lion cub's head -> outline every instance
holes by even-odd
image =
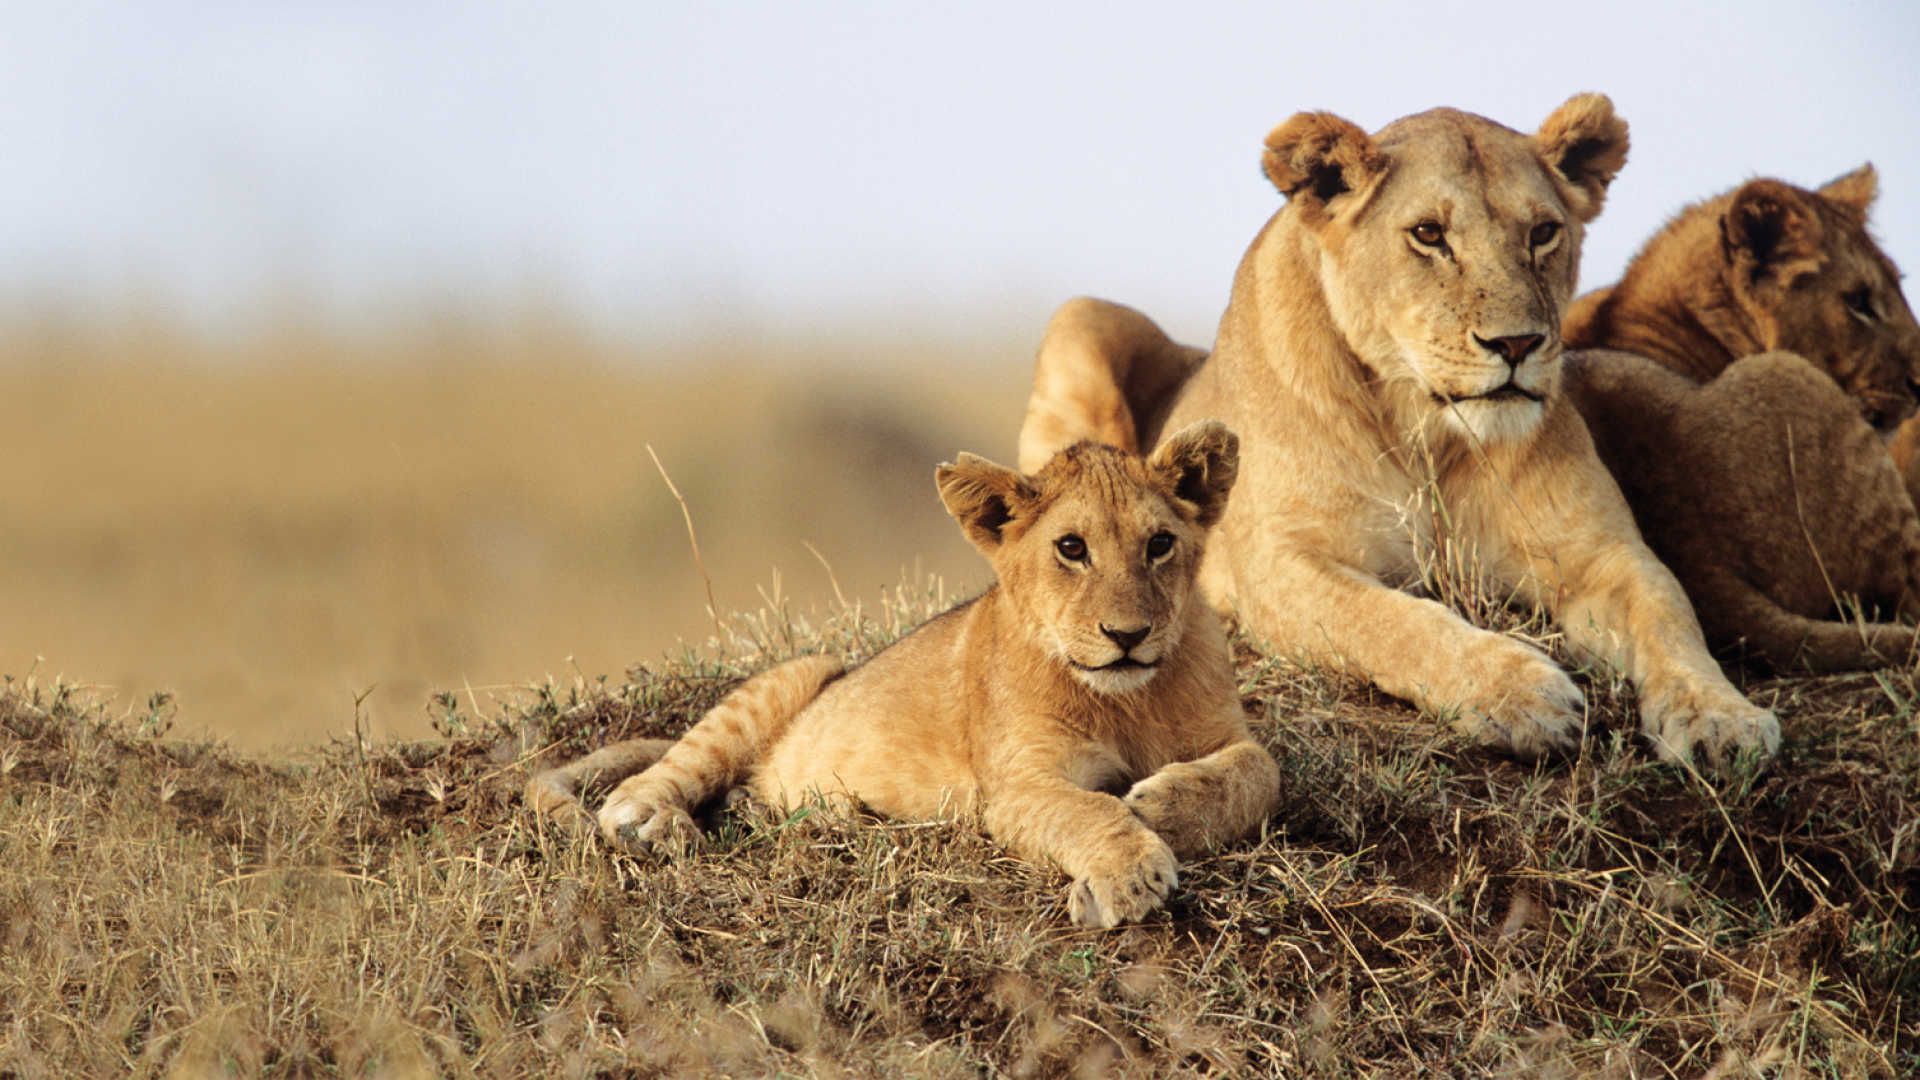
[[[1741,356],[1775,350],[1794,351],[1827,373],[1860,403],[1863,414],[1876,428],[1891,429],[1914,410],[1916,383],[1920,378],[1920,327],[1900,288],[1900,273],[1868,233],[1868,215],[1878,189],[1876,170],[1868,164],[1813,191],[1764,177],[1683,210],[1646,244],[1614,287],[1581,299],[1568,313],[1564,327],[1569,343],[1580,347],[1607,346],[1672,357],[1680,368],[1706,378]]]
[[[936,471],[942,501],[976,547],[993,563],[1003,595],[1036,645],[1098,693],[1118,694],[1144,687],[1179,646],[1191,602],[1197,602],[1195,583],[1206,531],[1222,514],[1238,468],[1238,438],[1217,421],[1202,421],[1174,434],[1146,459],[1087,441],[1063,450],[1030,476],[965,453]]]
[[[1603,95],[1585,93],[1562,104],[1532,136],[1454,109],[1437,109],[1398,120],[1374,136],[1330,113],[1299,113],[1269,134],[1262,163],[1269,178],[1289,199],[1277,222],[1290,222],[1312,240],[1309,254],[1330,314],[1352,352],[1418,417],[1436,416],[1445,427],[1487,439],[1520,438],[1532,433],[1558,388],[1561,350],[1560,318],[1575,285],[1584,226],[1599,213],[1607,187],[1627,156],[1627,128]]]

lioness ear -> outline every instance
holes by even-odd
[[[1301,112],[1274,129],[1267,137],[1261,165],[1268,178],[1290,201],[1303,204],[1323,214],[1327,202],[1345,193],[1361,190],[1385,171],[1386,161],[1366,132],[1350,122],[1329,112]]]
[[[1803,274],[1817,271],[1822,263],[1821,228],[1817,214],[1802,192],[1777,180],[1761,179],[1748,182],[1736,191],[1721,222],[1723,247],[1735,274],[1735,282],[1746,287],[1768,278],[1783,286]]]
[[[1567,100],[1544,121],[1533,138],[1547,164],[1573,188],[1574,203],[1571,208],[1583,223],[1591,220],[1600,212],[1608,186],[1625,162],[1629,147],[1628,129],[1625,121],[1618,117],[1608,96],[1597,93],[1582,93]]]
[[[970,542],[983,553],[990,555],[1002,544],[1004,527],[1018,516],[1035,494],[1026,479],[1015,471],[968,453],[959,453],[957,463],[944,463],[936,469],[936,482],[943,505],[959,523]]]
[[[1175,498],[1194,507],[1196,522],[1203,527],[1209,527],[1220,519],[1237,476],[1239,441],[1237,436],[1218,420],[1203,420],[1188,426],[1170,436],[1148,458],[1148,466],[1165,480]]]
[[[1831,181],[1818,190],[1818,194],[1838,204],[1844,209],[1849,210],[1859,223],[1864,224],[1869,210],[1877,196],[1878,188],[1877,173],[1872,163],[1866,163],[1858,168]]]

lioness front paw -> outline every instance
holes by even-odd
[[[1565,671],[1544,654],[1512,640],[1498,637],[1492,639],[1497,652],[1492,680],[1476,701],[1461,705],[1457,726],[1477,741],[1506,750],[1519,758],[1532,759],[1551,753],[1577,751],[1585,728],[1584,696]]]
[[[666,804],[649,798],[625,795],[617,789],[602,807],[597,819],[602,838],[632,855],[678,855],[688,850],[699,839],[698,827],[684,808]]]
[[[1171,848],[1157,835],[1144,829],[1128,836],[1121,846],[1127,850],[1114,852],[1110,858],[1102,858],[1098,867],[1077,879],[1070,888],[1069,912],[1075,924],[1103,929],[1139,919],[1162,905],[1177,882],[1177,861]]]
[[[1781,737],[1778,719],[1773,712],[1753,704],[1729,684],[1717,687],[1695,684],[1644,693],[1641,704],[1642,728],[1660,760],[1671,762],[1690,761],[1695,751],[1701,751],[1710,768],[1720,772],[1744,754],[1765,762],[1777,752]]]

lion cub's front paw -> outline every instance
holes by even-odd
[[[1696,750],[1702,752],[1709,767],[1719,772],[1744,755],[1765,762],[1778,751],[1781,737],[1778,719],[1773,712],[1752,704],[1732,686],[1702,686],[1695,684],[1644,693],[1641,704],[1642,728],[1660,759],[1670,762],[1690,761]]]
[[[1209,808],[1201,804],[1201,795],[1193,783],[1180,783],[1178,766],[1172,766],[1136,781],[1121,801],[1149,828],[1163,839],[1177,852],[1196,852],[1204,849],[1208,833],[1204,818]]]
[[[1107,928],[1139,919],[1160,906],[1177,882],[1177,860],[1167,843],[1151,831],[1139,828],[1096,863],[1096,867],[1077,879],[1070,888],[1069,912],[1076,925]]]
[[[1507,750],[1519,758],[1532,759],[1551,753],[1577,751],[1585,728],[1583,695],[1565,671],[1541,652],[1509,639],[1495,637],[1491,676],[1475,701],[1462,704],[1457,726],[1477,741]]]
[[[606,841],[633,855],[677,855],[685,852],[696,843],[699,835],[698,828],[685,808],[666,804],[649,798],[627,795],[616,789],[600,810],[597,820],[601,834]]]

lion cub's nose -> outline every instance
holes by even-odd
[[[1503,357],[1509,365],[1517,367],[1533,351],[1544,342],[1544,334],[1534,334],[1505,336],[1488,339],[1475,334],[1474,339],[1482,347]]]
[[[1117,629],[1101,624],[1100,631],[1118,646],[1124,654],[1144,640],[1151,628],[1150,624],[1134,629]]]

